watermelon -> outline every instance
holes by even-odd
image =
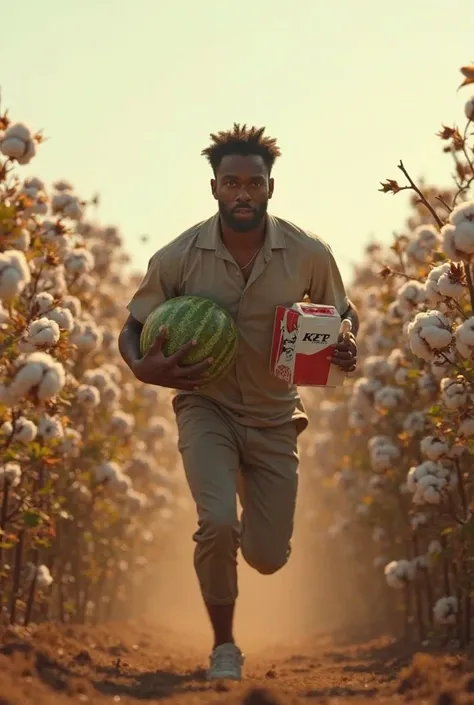
[[[186,295],[167,300],[150,313],[143,326],[140,338],[140,348],[142,356],[155,340],[162,325],[167,324],[167,335],[163,344],[163,354],[167,357],[175,353],[192,338],[198,342],[180,364],[192,365],[211,357],[215,359],[204,375],[205,384],[210,384],[222,378],[228,371],[235,359],[238,347],[238,332],[235,322],[228,312],[212,300],[203,297]]]

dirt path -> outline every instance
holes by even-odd
[[[410,652],[386,638],[351,646],[321,637],[308,644],[293,643],[264,654],[247,654],[246,679],[242,684],[207,684],[204,678],[206,654],[187,649],[173,634],[127,625],[90,629],[49,625],[28,629],[5,629],[1,635],[0,656],[0,705],[40,705],[79,702],[101,705],[105,703],[174,703],[178,705],[208,704],[285,705],[296,703],[397,703],[406,701],[444,705],[474,702],[474,677],[471,658],[455,654],[436,656],[418,654],[413,665]]]

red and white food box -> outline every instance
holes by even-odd
[[[308,303],[295,303],[291,308],[277,306],[275,314],[270,367],[272,374],[290,385],[328,387],[336,387],[342,385],[346,375],[327,358],[331,357],[334,345],[338,340],[341,327],[341,318],[335,307]]]

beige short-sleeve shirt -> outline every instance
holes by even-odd
[[[182,295],[198,295],[213,299],[232,315],[237,324],[240,336],[239,351],[233,368],[223,380],[198,392],[178,392],[178,394],[198,394],[213,400],[227,409],[241,424],[259,427],[273,426],[297,419],[299,431],[307,427],[308,419],[296,387],[291,387],[271,374],[269,363],[275,309],[277,305],[289,306],[304,299],[306,295],[315,303],[335,306],[341,315],[347,311],[349,303],[342,279],[331,249],[322,239],[287,221],[269,214],[263,248],[258,255],[247,283],[234,259],[224,245],[220,236],[219,215],[215,215],[193,226],[154,254],[150,259],[146,275],[126,309],[142,324],[154,308],[167,299]]]

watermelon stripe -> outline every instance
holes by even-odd
[[[235,322],[225,309],[209,299],[196,296],[182,296],[166,301],[151,313],[143,326],[140,341],[142,355],[155,339],[161,325],[166,324],[168,328],[168,335],[164,342],[163,351],[166,356],[173,354],[192,338],[197,339],[197,344],[185,358],[184,364],[194,364],[212,356],[214,360],[206,376],[210,383],[223,376],[235,359],[238,346],[238,332]]]

